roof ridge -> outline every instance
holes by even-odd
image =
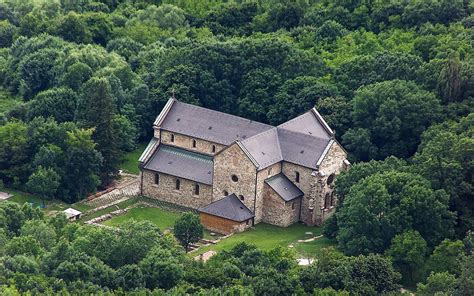
[[[186,150],[181,148],[168,145],[164,144],[161,145],[161,149],[163,149],[171,153],[177,154],[181,156],[202,161],[210,162],[212,163],[213,161],[211,156],[210,156],[195,152]]]
[[[192,108],[199,109],[200,109],[206,112],[213,113],[218,113],[223,115],[232,117],[240,119],[245,121],[252,122],[267,126],[271,127],[275,127],[275,126],[250,119],[236,115],[208,108],[201,106],[191,104],[176,100],[176,102],[177,102],[181,104],[186,105]]]
[[[270,132],[278,130],[277,129],[277,127],[273,126],[271,126],[273,127],[269,129],[261,132],[252,136],[241,141],[241,143],[245,142],[257,137],[265,135]]]
[[[287,133],[292,133],[304,136],[305,137],[314,139],[314,138],[326,141],[329,141],[330,139],[331,138],[327,139],[314,135],[310,135],[302,132],[291,130],[284,128],[278,127],[276,128],[280,131],[289,132]]]

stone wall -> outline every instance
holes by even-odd
[[[255,185],[257,171],[254,165],[242,150],[237,144],[233,144],[214,157],[213,192],[213,202],[224,197],[224,190],[229,194],[235,193],[239,197],[243,197],[243,202],[252,212],[254,211]],[[233,175],[237,177],[237,181],[232,180]]]
[[[156,199],[190,208],[197,209],[210,203],[212,198],[212,187],[209,185],[203,184],[169,175],[160,173],[159,184],[155,184],[155,172],[147,170],[143,170],[143,195]],[[194,188],[197,183],[199,186],[199,195],[194,195]],[[180,190],[175,189],[177,179],[180,179]]]
[[[311,208],[311,204],[312,186],[317,181],[317,177],[313,174],[313,170],[309,168],[304,167],[291,163],[283,162],[282,171],[289,179],[291,181],[304,193],[302,200],[302,204],[301,215],[300,220],[304,223],[309,225],[313,225],[312,220],[313,213],[310,208]],[[296,172],[299,172],[300,178],[299,183],[295,182],[296,176]]]
[[[334,202],[332,206],[329,201],[325,208],[325,201],[326,195],[330,196],[333,195],[334,186],[335,180],[338,174],[346,168],[343,161],[347,158],[347,154],[337,142],[334,142],[320,166],[318,175],[320,179],[318,203],[315,208],[318,214],[315,218],[315,224],[321,224],[335,212],[335,207],[337,203],[337,199],[334,195]],[[328,183],[328,178],[332,178],[332,182]]]
[[[248,228],[252,226],[252,219],[247,220],[242,222],[238,222],[205,213],[200,213],[200,219],[201,223],[206,229],[222,234],[228,234],[236,232],[241,232]]]
[[[257,192],[256,196],[257,196],[256,200],[255,213],[255,223],[261,222],[263,218],[264,196],[265,195],[264,190],[265,185],[264,181],[268,178],[281,173],[282,166],[281,162],[280,162],[258,171],[257,176],[256,188]]]
[[[176,133],[172,133],[166,130],[161,130],[161,140],[160,138],[161,143],[168,145],[173,146],[179,147],[187,150],[205,154],[209,155],[213,155],[217,153],[227,146],[196,138],[193,138],[188,136]],[[196,142],[196,147],[192,146],[194,139]],[[174,135],[174,140],[175,141],[171,142],[172,134]],[[215,152],[213,152],[213,145],[215,148]]]
[[[263,214],[263,222],[275,225],[282,227],[286,227],[298,221],[299,219],[300,204],[302,198],[298,198],[292,201],[286,202],[269,186],[266,183],[263,190],[264,191]]]

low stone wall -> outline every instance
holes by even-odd
[[[135,206],[135,205],[122,209],[120,209],[100,216],[84,222],[86,224],[97,224],[103,222],[112,218],[112,217],[120,215],[125,213],[129,210]]]

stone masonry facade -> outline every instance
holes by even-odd
[[[265,163],[266,152],[257,153],[254,148],[241,138],[228,143],[215,138],[211,132],[218,128],[209,126],[201,135],[198,130],[186,131],[186,126],[177,132],[167,117],[178,116],[170,113],[179,111],[173,110],[175,102],[170,101],[154,123],[154,144],[147,148],[141,158],[141,194],[153,198],[198,210],[232,194],[238,197],[240,201],[253,215],[252,222],[233,221],[223,217],[215,217],[209,214],[201,215],[201,219],[207,228],[213,231],[230,232],[242,231],[255,224],[262,222],[285,227],[297,222],[309,225],[320,225],[334,213],[337,199],[333,191],[335,178],[342,171],[348,168],[347,154],[340,144],[334,139],[334,135],[316,110],[304,115],[305,126],[301,130],[313,128],[309,134],[328,130],[328,135],[321,136],[322,139],[309,139],[307,135],[298,137],[317,143],[313,145],[299,145],[294,152],[285,150],[289,143],[275,144],[272,149],[276,147],[282,151],[274,160]],[[188,160],[182,162],[162,160],[158,167],[148,165],[161,148],[167,146],[183,150],[183,155],[189,154]],[[269,186],[265,181],[276,176],[289,181],[290,186],[301,192],[300,196],[285,196],[286,192],[292,191],[287,186],[275,189]],[[170,173],[166,170],[168,166],[179,165],[199,159],[200,155],[212,161],[207,172],[207,167],[182,167]],[[301,159],[303,152],[308,155],[309,160]],[[305,148],[308,152],[297,150],[300,146]],[[267,142],[261,145],[274,145]],[[181,171],[188,173],[180,176]],[[315,127],[308,126],[313,122]],[[257,128],[268,128],[262,125]],[[278,133],[280,126],[275,128]],[[207,120],[199,118],[192,120]],[[233,116],[230,120],[236,120]],[[207,126],[200,123],[199,126]]]
[[[143,178],[142,183],[142,195],[155,198],[167,202],[189,208],[197,209],[210,203],[212,199],[212,187],[208,185],[165,174],[153,172],[144,169],[141,174]],[[199,195],[195,194],[196,185],[199,185]],[[159,177],[159,181],[157,185],[155,182],[155,178],[158,173]],[[179,179],[179,189],[176,189],[176,183]]]

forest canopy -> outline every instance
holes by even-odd
[[[132,242],[141,252],[125,254],[119,259],[98,252],[101,233],[65,225],[9,204],[0,206],[0,245],[6,245],[0,266],[0,283],[18,283],[28,274],[43,286],[8,286],[19,291],[102,291],[142,289],[169,289],[218,294],[230,286],[230,292],[281,295],[296,290],[317,295],[345,295],[347,291],[370,295],[396,291],[400,283],[415,288],[420,295],[443,293],[474,294],[472,275],[472,238],[469,231],[474,229],[473,165],[474,153],[474,51],[472,45],[474,4],[467,0],[412,0],[390,1],[268,0],[243,1],[183,0],[0,0],[0,178],[2,185],[72,203],[107,187],[118,175],[121,157],[152,137],[152,122],[172,94],[181,101],[276,125],[316,107],[336,132],[336,138],[348,152],[353,167],[336,178],[337,212],[325,225],[325,235],[337,239],[339,252],[328,253],[326,260],[302,272],[286,261],[286,253],[277,262],[269,260],[270,255],[244,245],[203,266],[188,262],[172,243],[167,247],[148,224],[137,235],[148,234],[161,248],[149,248],[143,236]],[[151,261],[171,257],[160,266],[171,278],[163,284],[159,268],[155,270]],[[367,267],[372,265],[386,277],[370,280]],[[116,234],[113,247],[119,248],[124,239]],[[20,221],[10,221],[12,211],[25,218]],[[451,263],[439,263],[448,253],[453,256]],[[367,277],[359,287],[358,273]],[[137,225],[128,225],[126,231],[133,231]],[[224,274],[213,274],[213,266]],[[56,285],[59,278],[67,284]],[[189,264],[191,271],[183,271]]]

